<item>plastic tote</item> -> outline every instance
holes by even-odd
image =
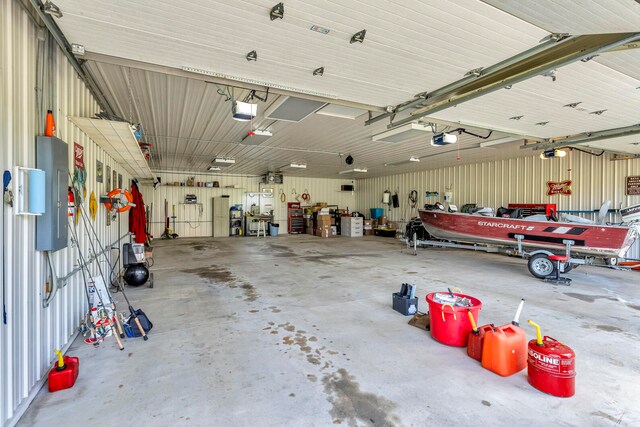
[[[482,305],[481,301],[473,297],[458,293],[452,294],[458,297],[468,298],[472,302],[472,307],[453,306],[450,304],[441,304],[433,300],[435,293],[429,293],[426,298],[429,308],[429,314],[431,329],[431,335],[437,341],[446,345],[462,347],[467,346],[469,335],[473,329],[467,313],[469,309],[477,325],[479,315]]]
[[[381,208],[371,208],[370,211],[371,215],[371,219],[377,219],[382,217],[383,215],[383,209]]]
[[[270,236],[276,237],[278,236],[279,228],[279,224],[269,223],[269,230]]]

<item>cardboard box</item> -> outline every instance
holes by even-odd
[[[330,225],[326,225],[321,227],[319,226],[316,231],[316,236],[324,238],[328,238],[331,237],[331,227]]]
[[[378,219],[378,227],[380,227],[385,226],[388,222],[388,220],[386,216],[382,216],[382,217]]]
[[[365,229],[364,231],[364,235],[367,236],[373,236],[374,234],[374,233],[373,229]]]
[[[330,215],[320,215],[320,213],[317,217],[317,222],[318,226],[323,225],[332,225],[332,222],[331,224],[332,219]]]

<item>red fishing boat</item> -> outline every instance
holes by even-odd
[[[420,218],[425,228],[433,238],[464,243],[477,243],[500,246],[516,247],[520,239],[523,248],[530,249],[534,248],[547,249],[557,253],[565,252],[567,241],[572,241],[570,249],[572,255],[595,256],[605,258],[622,258],[638,236],[638,225],[605,225],[565,222],[543,221],[535,221],[522,218],[487,217],[479,215],[460,213],[451,213],[438,210],[419,210]]]

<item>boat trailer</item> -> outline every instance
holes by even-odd
[[[413,255],[417,256],[417,247],[429,247],[452,248],[504,254],[510,256],[518,256],[524,259],[528,259],[528,270],[536,278],[545,279],[556,274],[556,270],[560,267],[560,273],[567,273],[580,265],[588,265],[629,271],[630,267],[618,265],[619,258],[600,258],[593,256],[576,257],[571,255],[571,248],[576,242],[572,240],[562,240],[565,247],[563,254],[546,249],[538,249],[531,251],[525,251],[523,243],[524,236],[518,234],[514,236],[514,247],[491,246],[475,243],[459,243],[435,240],[418,240],[415,232],[412,239],[405,238],[406,248],[410,250],[413,246]],[[555,262],[548,257],[554,255],[563,255],[568,259],[564,262]]]

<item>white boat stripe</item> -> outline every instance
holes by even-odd
[[[558,227],[552,232],[555,233],[560,234],[564,234],[571,230],[574,227]]]

